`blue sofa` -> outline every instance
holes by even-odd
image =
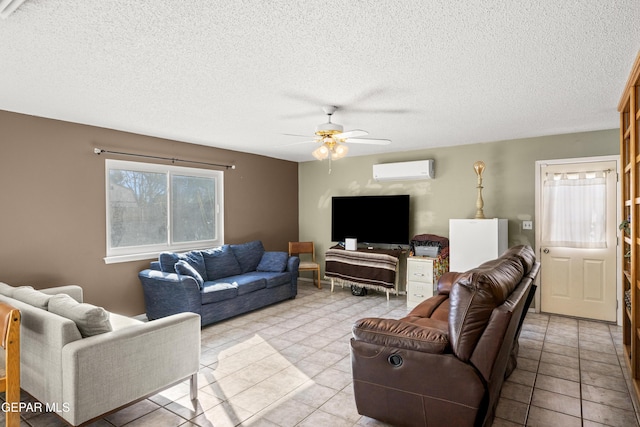
[[[297,285],[299,257],[289,256],[287,252],[265,251],[261,241],[255,241],[234,245],[225,245],[212,249],[180,253],[162,252],[158,261],[151,262],[151,267],[138,273],[143,288],[146,313],[149,320],[153,320],[182,312],[193,312],[201,315],[201,326],[216,322],[284,300],[294,298],[297,294]]]

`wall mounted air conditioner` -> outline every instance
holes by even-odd
[[[405,162],[381,164],[377,164],[373,165],[373,178],[377,181],[404,180],[411,180],[432,179],[435,177],[434,172],[434,161],[430,159],[426,160]]]

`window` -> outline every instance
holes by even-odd
[[[607,248],[606,229],[606,172],[587,172],[585,173],[561,173],[549,174],[544,182],[543,205],[543,221],[542,240],[546,246],[558,246],[574,248]]]
[[[211,170],[106,159],[107,248],[106,263],[153,258],[161,251],[181,251],[223,245],[223,172]]]

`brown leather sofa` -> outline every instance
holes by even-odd
[[[539,269],[533,250],[528,246],[517,246],[508,250],[500,257],[465,273],[450,272],[443,275],[438,282],[438,293],[415,307],[406,317],[401,319],[367,318],[358,320],[354,325],[351,343],[351,357],[355,400],[359,413],[397,426],[483,426],[491,424],[503,382],[515,367],[518,348],[517,343],[521,325],[535,290],[534,281]]]

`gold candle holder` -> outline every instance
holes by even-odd
[[[476,209],[475,219],[485,219],[484,215],[483,210],[484,203],[482,197],[482,174],[485,168],[485,165],[483,161],[476,161],[473,166],[477,177],[477,189],[478,193],[477,194]]]

